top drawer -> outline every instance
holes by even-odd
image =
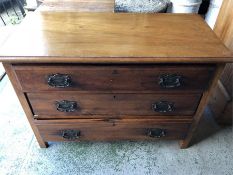
[[[173,91],[182,91],[186,90],[191,91],[202,91],[207,86],[212,74],[216,67],[212,65],[113,65],[115,66],[107,65],[57,65],[14,65],[14,69],[23,91],[27,92],[40,91]]]

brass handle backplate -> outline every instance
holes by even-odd
[[[151,128],[153,129],[148,129],[147,135],[150,137],[157,138],[165,137],[166,135],[166,130],[165,129],[157,128]]]
[[[57,101],[56,103],[56,107],[58,111],[63,112],[73,112],[78,110],[79,108],[79,107],[76,101],[73,101],[64,100],[60,101]]]
[[[71,87],[72,81],[71,82],[71,77],[69,75],[65,74],[56,73],[58,74],[53,74],[49,75],[47,81],[49,86],[59,88]]]
[[[174,111],[174,103],[166,101],[161,101],[154,103],[153,105],[152,103],[152,108],[155,112],[164,113],[170,112]]]
[[[81,132],[80,130],[75,130],[69,129],[67,130],[63,130],[62,133],[62,137],[65,139],[70,140],[74,140],[80,138]]]
[[[174,74],[162,74],[164,75],[160,75],[159,78],[159,85],[163,88],[167,88],[167,89],[171,88],[175,88],[183,86],[182,85],[182,80],[183,80],[182,76]]]

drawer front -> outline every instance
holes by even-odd
[[[207,86],[215,67],[206,65],[194,66],[187,65],[183,66],[165,66],[161,65],[149,66],[119,66],[77,66],[69,66],[65,65],[61,66],[32,66],[34,65],[22,66],[14,66],[15,72],[23,90],[27,92],[46,91],[94,91],[173,91],[178,91],[182,92],[186,90],[201,91]]]
[[[74,92],[66,92],[56,93],[53,92],[49,93],[28,93],[27,96],[30,102],[33,112],[37,118],[43,118],[47,116],[57,118],[71,117],[83,115],[102,115],[113,115],[114,118],[120,115],[148,115],[152,116],[159,115],[193,115],[196,109],[200,99],[201,95],[197,94],[188,94],[184,95],[176,94],[90,94]]]
[[[113,120],[109,121],[88,119],[83,119],[79,120],[47,120],[37,121],[37,127],[42,137],[46,141],[79,141],[83,140],[98,141],[105,141],[128,140],[145,140],[168,139],[183,139],[185,136],[190,124],[183,122],[160,122],[156,120],[137,119],[133,119]]]

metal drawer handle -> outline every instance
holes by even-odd
[[[160,75],[159,78],[159,85],[163,88],[176,88],[182,86],[182,76],[174,74],[162,74],[164,75]]]
[[[73,140],[80,138],[81,132],[80,130],[63,130],[62,132],[62,136],[64,139]]]
[[[165,113],[174,111],[174,103],[173,103],[166,101],[160,101],[158,102],[157,102],[153,104],[152,105],[152,109],[156,112]]]
[[[148,129],[147,135],[150,137],[157,138],[165,137],[166,135],[166,131],[167,130],[158,128],[154,128],[152,129]]]
[[[76,101],[71,101],[63,100],[61,101],[57,101],[56,103],[56,107],[58,111],[63,112],[73,112],[79,109],[79,107]]]
[[[48,81],[47,81],[49,86],[59,88],[71,87],[72,81],[71,82],[71,77],[69,75],[65,74],[61,74],[57,73],[58,74],[52,74],[48,76]]]

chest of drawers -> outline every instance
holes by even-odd
[[[6,42],[0,49],[0,58],[13,85],[37,139],[40,147],[47,147],[49,141],[79,141],[86,140],[95,141],[140,140],[174,139],[179,140],[181,148],[188,147],[206,105],[211,92],[217,82],[225,63],[232,62],[232,55],[218,39],[199,16],[195,15],[139,14],[83,13],[41,12],[26,18],[18,30]]]

